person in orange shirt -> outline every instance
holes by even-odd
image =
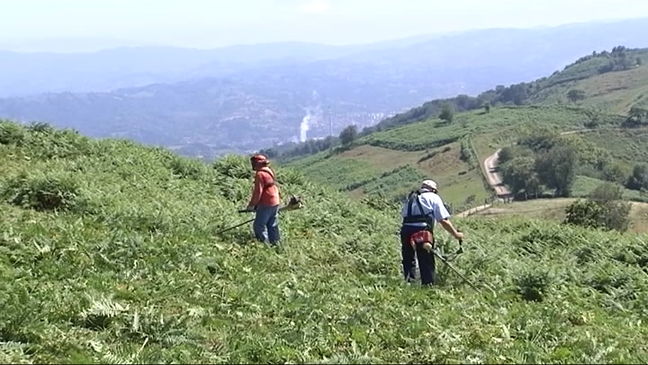
[[[275,181],[275,175],[269,166],[270,162],[263,154],[255,154],[250,159],[252,168],[255,172],[254,184],[251,197],[246,210],[255,212],[255,218],[253,224],[254,233],[257,239],[262,242],[268,242],[272,245],[276,245],[280,239],[280,233],[278,223],[278,217],[280,202],[280,198],[279,189]]]

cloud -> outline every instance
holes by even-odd
[[[299,10],[304,13],[315,14],[319,14],[328,12],[330,10],[331,6],[329,2],[324,0],[313,0],[299,6]]]

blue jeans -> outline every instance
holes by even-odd
[[[262,242],[268,242],[275,246],[280,239],[280,234],[278,224],[278,219],[279,205],[274,206],[257,206],[253,227],[254,233],[257,239]]]

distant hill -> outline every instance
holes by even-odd
[[[579,158],[572,196],[585,196],[605,180],[625,185],[636,166],[647,161],[648,110],[645,106],[648,99],[648,49],[629,49],[618,45],[609,51],[596,52],[579,58],[560,71],[536,80],[488,90],[475,97],[462,96],[432,101],[383,121],[376,126],[365,129],[350,145],[340,146],[337,138],[334,145],[308,143],[285,150],[275,149],[263,150],[284,165],[299,169],[313,179],[347,192],[356,197],[379,196],[398,201],[423,178],[432,178],[438,181],[447,200],[460,210],[487,202],[493,198],[494,193],[486,176],[485,160],[500,148],[514,145],[527,137],[526,143],[554,143],[557,133],[570,131],[559,139],[576,147]],[[646,201],[648,196],[636,188],[623,188],[623,194],[626,199]],[[532,157],[529,151],[514,150],[520,156]],[[551,188],[541,188],[542,194],[551,193]],[[445,108],[450,116],[442,119]]]
[[[648,27],[646,19],[619,22],[583,24],[531,30],[493,29],[345,47],[299,44],[253,45],[203,51],[160,48],[124,49],[81,55],[20,55],[3,69],[18,71],[3,73],[5,85],[0,90],[11,90],[35,85],[42,90],[96,90],[92,92],[59,92],[0,99],[0,117],[24,121],[38,120],[62,127],[73,127],[85,134],[96,137],[120,136],[149,144],[159,144],[172,148],[182,154],[211,158],[227,152],[246,152],[298,140],[305,117],[311,112],[307,138],[319,138],[338,133],[348,124],[356,124],[362,128],[431,100],[460,94],[473,95],[496,85],[511,85],[550,74],[580,56],[621,44],[630,47],[640,45]],[[404,116],[400,115],[384,121],[382,127]],[[428,118],[424,112],[414,119]],[[140,87],[122,87],[131,83]]]
[[[293,43],[288,42],[253,45],[241,45],[212,49],[197,49],[174,47],[151,46],[143,47],[123,47],[92,52],[74,53],[34,52],[25,53],[0,50],[0,67],[8,72],[0,74],[0,97],[10,97],[31,95],[47,92],[99,92],[158,83],[171,83],[194,78],[223,76],[235,72],[277,64],[292,64],[307,60],[336,57],[350,53],[358,47],[338,47],[315,44]]]

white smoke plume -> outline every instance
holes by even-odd
[[[309,129],[309,122],[311,118],[311,115],[310,110],[307,110],[307,115],[303,117],[302,121],[300,125],[300,142],[305,142],[307,138],[307,132]]]
[[[313,90],[312,95],[313,102],[317,103],[315,109],[314,115],[308,107],[306,110],[306,115],[304,116],[300,125],[300,142],[305,142],[307,139],[307,133],[310,128],[311,122],[316,122],[318,115],[321,111],[321,107],[318,98],[318,94],[316,90]]]

